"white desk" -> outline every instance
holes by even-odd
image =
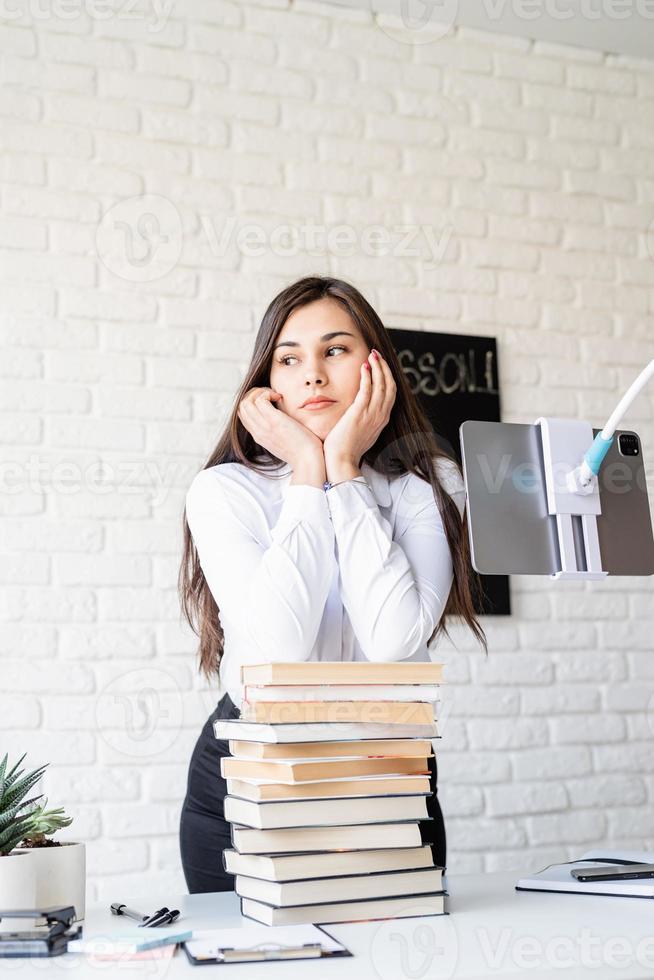
[[[654,904],[653,900],[516,892],[513,887],[520,873],[449,875],[450,915],[324,926],[355,955],[334,960],[193,967],[179,948],[171,960],[90,964],[80,953],[45,959],[2,959],[0,963],[3,979],[32,980],[45,975],[88,980],[140,977],[171,980],[182,975],[206,977],[213,970],[227,977],[262,980],[296,976],[302,980],[324,977],[342,980],[473,980],[487,980],[494,977],[576,978],[580,977],[633,979],[651,977],[654,969]],[[170,906],[181,910],[177,924],[201,929],[252,924],[238,914],[238,897],[232,892],[180,896],[156,896]],[[126,921],[110,914],[107,904],[88,907],[84,933],[120,931]],[[114,895],[139,909],[144,903],[137,895]]]

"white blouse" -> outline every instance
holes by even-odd
[[[275,661],[333,660],[354,661],[431,660],[426,644],[444,609],[453,579],[452,561],[440,513],[430,483],[410,473],[390,478],[364,463],[360,466],[367,485],[349,480],[328,490],[308,485],[290,485],[292,470],[287,462],[263,475],[233,461],[207,468],[196,475],[186,495],[186,515],[206,581],[217,604],[224,633],[224,650],[220,664],[221,685],[239,708],[243,695],[240,673],[241,665]],[[436,463],[441,480],[463,514],[466,488],[456,465],[440,458]]]

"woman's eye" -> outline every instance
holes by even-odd
[[[289,358],[295,357],[295,355],[287,355],[279,359],[278,363],[283,364],[281,365],[286,365]],[[334,350],[339,350],[344,351],[348,349],[343,346],[339,345],[335,345],[329,348],[328,348],[327,352]]]

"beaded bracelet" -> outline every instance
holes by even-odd
[[[372,490],[372,489],[368,484],[364,476],[360,476],[362,477],[353,478],[350,480],[340,481],[336,483],[332,483],[327,480],[323,485],[323,489],[326,491],[332,488],[348,482],[357,482],[361,483],[369,489]]]

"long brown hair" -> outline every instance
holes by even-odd
[[[457,505],[442,485],[435,464],[436,459],[452,459],[439,446],[433,429],[409,385],[389,336],[379,316],[358,290],[346,282],[330,277],[309,276],[299,280],[283,290],[272,300],[264,315],[256,337],[251,363],[235,399],[230,420],[203,469],[225,462],[236,462],[263,474],[283,462],[257,444],[238,418],[239,403],[251,387],[269,387],[270,368],[275,342],[290,314],[301,306],[326,297],[335,300],[347,310],[369,348],[375,347],[387,361],[396,382],[397,390],[389,421],[373,446],[366,451],[361,461],[390,476],[411,472],[430,482],[440,511],[453,562],[453,581],[445,609],[428,642],[432,641],[442,633],[449,637],[445,617],[457,616],[468,625],[487,654],[486,636],[475,615],[475,601],[481,597],[481,581],[471,565],[466,523],[461,518]],[[183,518],[183,556],[179,574],[179,591],[183,613],[199,639],[199,667],[210,681],[218,670],[224,647],[224,634],[220,622],[219,609],[205,579],[184,511]]]

